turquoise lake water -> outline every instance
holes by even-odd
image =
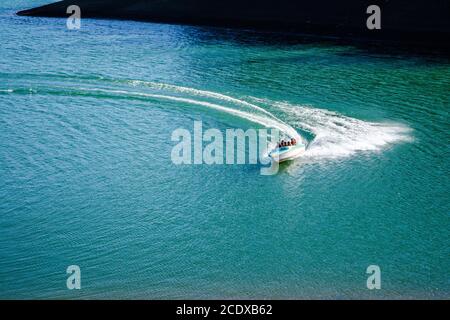
[[[145,298],[154,299],[177,298],[450,298],[449,112],[450,59],[437,55],[420,55],[360,48],[344,44],[248,31],[121,21],[83,19],[81,30],[68,30],[64,19],[16,17],[13,12],[47,2],[22,0],[0,5],[0,298]],[[171,160],[171,134],[177,127],[192,130],[194,121],[202,121],[204,128],[264,128],[263,124],[206,106],[205,102],[269,119],[260,107],[297,131],[309,143],[303,158],[282,165],[277,175],[261,176],[260,165],[174,165]],[[81,269],[81,290],[66,289],[66,267],[77,264]],[[382,290],[368,290],[366,269],[370,264],[381,267]]]

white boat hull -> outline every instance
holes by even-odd
[[[305,146],[303,145],[297,145],[295,146],[291,146],[278,148],[272,151],[269,155],[273,161],[275,161],[279,163],[297,158],[302,155],[305,151]]]

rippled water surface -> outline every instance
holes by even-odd
[[[334,43],[244,31],[123,21],[83,19],[81,31],[67,31],[64,19],[15,17],[14,11],[46,2],[23,0],[0,4],[0,298],[448,298],[450,294],[449,227],[449,117],[450,61],[441,55],[419,55],[365,49]],[[261,176],[259,165],[217,165],[175,166],[171,161],[171,133],[178,128],[193,130],[194,120],[202,120],[204,128],[260,128],[274,124],[299,133],[309,145],[303,158],[283,165],[276,176]],[[66,268],[73,263],[82,269],[82,290],[66,290]],[[366,268],[373,263],[382,269],[382,290],[366,290]]]

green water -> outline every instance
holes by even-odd
[[[450,60],[438,55],[422,55],[358,48],[347,45],[244,31],[121,21],[83,19],[81,31],[67,31],[64,19],[15,17],[14,11],[46,2],[23,0],[0,4],[0,298],[450,298],[449,226],[449,118]],[[177,127],[192,130],[194,121],[202,121],[205,128],[264,128],[263,124],[206,106],[205,102],[269,119],[260,107],[296,130],[309,144],[303,158],[282,165],[277,176],[261,176],[260,165],[174,165],[171,160],[171,134]],[[82,290],[66,289],[66,267],[73,264],[81,266]],[[368,290],[366,268],[373,264],[381,267],[382,290]]]

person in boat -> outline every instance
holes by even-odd
[[[294,146],[298,143],[297,142],[295,138],[291,138],[291,140],[289,141],[281,140],[281,142],[279,143],[277,147],[279,148],[289,146]]]

